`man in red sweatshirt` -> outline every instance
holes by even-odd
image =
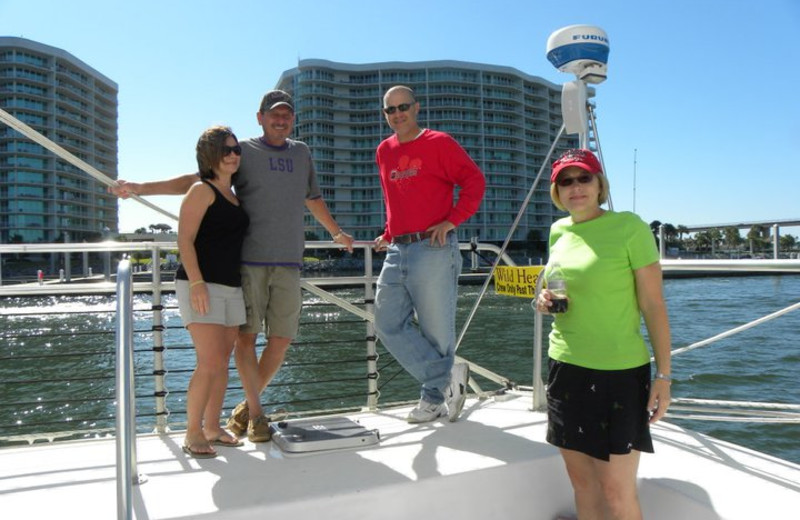
[[[376,154],[387,212],[385,233],[375,239],[375,250],[387,252],[377,284],[375,311],[375,326],[379,339],[398,361],[421,385],[420,401],[406,419],[412,423],[428,422],[447,414],[451,422],[457,419],[464,405],[470,369],[466,363],[455,364],[455,322],[458,282],[462,261],[455,228],[477,211],[484,193],[485,179],[479,168],[458,143],[446,133],[420,128],[416,120],[421,106],[407,86],[394,86],[385,93],[383,110],[388,123],[395,133],[379,144]],[[454,205],[454,189],[457,185],[460,189],[458,199]],[[416,315],[418,327],[412,322]]]

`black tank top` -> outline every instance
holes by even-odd
[[[235,287],[241,287],[240,267],[241,263],[241,251],[245,233],[249,223],[249,218],[241,205],[235,205],[226,199],[211,183],[203,180],[215,192],[215,200],[207,209],[199,227],[194,243],[200,270],[205,281]],[[176,279],[189,280],[184,268],[181,264],[176,273]]]

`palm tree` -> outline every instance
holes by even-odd
[[[665,240],[668,245],[673,244],[677,237],[677,231],[676,227],[669,223],[665,223],[667,224],[663,224],[664,234]]]
[[[689,251],[690,250],[696,250],[696,242],[694,237],[690,234],[686,237],[686,238],[682,240],[682,246],[685,250]]]
[[[659,229],[662,225],[661,221],[657,220],[653,220],[649,225],[652,232],[657,236],[658,234]]]
[[[711,242],[711,247],[713,254],[716,250],[716,245],[722,241],[723,235],[722,231],[718,228],[715,228],[708,231]]]
[[[751,252],[755,250],[762,250],[767,248],[769,243],[768,236],[769,238],[769,231],[765,226],[753,225],[748,232],[747,237],[748,241],[749,239]]]
[[[160,224],[152,224],[148,226],[152,233],[157,233],[155,232],[163,233],[167,233],[171,231],[173,229],[170,225],[162,223],[158,223]]]
[[[709,231],[701,231],[697,233],[696,232],[694,240],[698,251],[700,250],[709,249],[711,245],[712,239],[710,235]]]
[[[683,236],[689,234],[689,230],[686,226],[682,225],[678,225],[676,228],[676,231],[678,235],[678,240],[681,244],[682,245],[683,240]]]
[[[794,249],[797,243],[797,238],[791,235],[787,234],[780,237],[779,242],[780,249],[788,252]]]
[[[739,233],[739,229],[734,226],[730,226],[723,229],[724,236],[724,240],[726,245],[729,249],[733,249],[737,248],[740,244],[742,240]]]
[[[748,232],[747,238],[754,240],[762,240],[768,236],[768,231],[766,227],[759,225],[753,225]]]
[[[654,220],[649,225],[652,232],[655,238],[657,246],[660,247],[659,234],[659,228],[661,227],[662,223],[658,220]]]

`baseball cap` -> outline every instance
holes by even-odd
[[[603,172],[600,162],[592,151],[585,149],[570,149],[563,153],[561,157],[553,163],[551,176],[550,178],[551,182],[555,182],[560,172],[565,168],[572,166],[576,166],[592,174],[597,174]]]
[[[260,107],[260,112],[269,111],[281,105],[287,106],[290,110],[294,111],[293,102],[292,97],[284,91],[280,90],[273,90],[266,93],[262,99]]]

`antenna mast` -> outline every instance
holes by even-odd
[[[634,151],[633,172],[633,212],[636,213],[636,183],[637,161],[637,150],[635,147]]]

